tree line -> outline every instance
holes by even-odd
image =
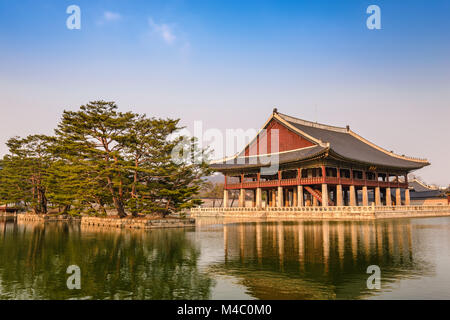
[[[129,214],[136,216],[143,214],[160,214],[164,215],[197,205],[202,202],[195,197],[203,184],[202,177],[211,174],[206,161],[197,159],[206,159],[208,151],[199,149],[194,139],[176,135],[180,128],[178,119],[149,118],[145,115],[131,112],[119,112],[115,102],[93,101],[80,107],[78,111],[64,111],[53,136],[41,135],[30,135],[24,138],[18,137],[11,138],[6,142],[10,152],[0,160],[0,203],[14,204],[37,214],[45,214],[52,208],[61,213],[106,215],[108,209],[114,209],[119,217],[123,218]]]

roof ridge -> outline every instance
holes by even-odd
[[[410,161],[426,163],[429,163],[427,159],[416,158],[403,155],[399,155],[394,153],[393,151],[389,151],[379,146],[363,137],[349,129],[348,133],[357,139],[380,151],[384,153],[393,157]]]
[[[438,189],[434,189],[434,188],[423,181],[422,181],[415,177],[412,182],[416,182],[422,186],[430,190],[431,191],[436,190]]]
[[[307,126],[323,129],[337,132],[346,133],[347,133],[347,129],[348,128],[344,127],[333,126],[316,122],[314,122],[298,118],[287,115],[286,114],[278,113],[281,117],[285,118],[285,120],[300,124]]]

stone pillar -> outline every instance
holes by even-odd
[[[356,193],[355,186],[353,185],[351,185],[349,189],[350,197],[350,206],[354,206],[358,205],[356,203]]]
[[[396,188],[396,204],[397,206],[401,206],[401,190],[400,188]]]
[[[277,190],[277,207],[283,207],[283,189],[280,185]]]
[[[245,207],[245,189],[241,188],[239,194],[239,207]]]
[[[298,206],[300,207],[304,206],[304,201],[303,186],[297,186],[297,192]]]
[[[260,209],[262,206],[262,192],[261,188],[258,187],[256,190],[256,207]]]
[[[289,207],[289,189],[284,189],[284,205],[285,207]]]
[[[410,191],[407,187],[407,189],[405,189],[405,205],[408,206],[410,205]]]
[[[229,197],[229,191],[226,189],[224,189],[223,202],[223,207],[226,208],[228,207]]]
[[[376,187],[375,190],[375,204],[376,206],[380,206],[381,204],[381,198],[380,187]]]
[[[315,207],[318,206],[318,202],[317,198],[311,195],[312,201],[313,204],[311,204]]]
[[[391,188],[389,187],[387,187],[386,190],[386,198],[385,196],[386,202],[386,206],[392,206]]]
[[[272,207],[276,207],[277,202],[276,201],[276,190],[271,190],[271,205]]]
[[[362,191],[362,196],[363,206],[367,206],[369,205],[368,202],[368,191],[367,186],[363,186]]]
[[[329,199],[328,194],[328,188],[327,184],[322,184],[322,206],[327,208]]]
[[[298,192],[296,192],[295,188],[293,191],[293,207],[298,207]]]
[[[341,186],[340,184],[336,186],[336,206],[342,206],[344,205],[343,201],[342,184]]]

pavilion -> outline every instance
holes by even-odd
[[[223,204],[227,208],[230,190],[239,190],[238,207],[245,207],[246,192],[252,194],[252,207],[258,207],[349,206],[369,206],[369,192],[374,206],[411,205],[407,174],[430,164],[427,160],[398,155],[391,151],[386,150],[363,138],[351,130],[349,126],[337,127],[303,120],[280,113],[275,109],[257,135],[241,152],[230,158],[212,162],[211,168],[225,175]]]

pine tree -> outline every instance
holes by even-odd
[[[74,178],[74,174],[82,173],[78,180],[75,179],[74,185],[83,188],[85,182],[87,194],[78,200],[89,202],[89,198],[98,198],[97,203],[101,205],[110,197],[119,217],[125,217],[125,191],[130,182],[127,176],[127,164],[124,158],[124,143],[127,138],[128,130],[132,125],[136,115],[130,112],[124,113],[118,112],[115,102],[94,101],[80,107],[80,111],[64,111],[62,118],[55,132],[60,144],[59,153],[63,160],[72,168],[78,168],[79,172],[68,172],[68,177]],[[83,190],[78,189],[77,195],[83,195]]]

